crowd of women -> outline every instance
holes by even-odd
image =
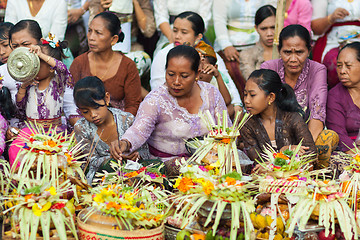
[[[208,110],[214,117],[225,110],[229,113],[229,122],[237,112],[250,112],[252,116],[242,129],[238,145],[242,162],[251,159],[255,163],[264,146],[269,145],[276,150],[294,148],[301,143],[301,153],[310,152],[316,153],[318,161],[314,162],[314,168],[329,167],[342,168],[330,157],[338,152],[354,153],[360,127],[360,43],[356,41],[359,34],[360,0],[287,0],[284,27],[280,33],[278,48],[280,59],[272,59],[276,13],[276,1],[248,0],[199,0],[195,1],[153,0],[132,0],[127,1],[105,0],[72,1],[58,0],[8,0],[4,23],[0,23],[0,59],[3,64],[0,68],[1,81],[0,90],[0,153],[12,164],[21,148],[21,142],[18,138],[19,131],[29,132],[27,122],[35,122],[46,128],[57,126],[56,131],[74,131],[76,139],[88,145],[85,151],[91,153],[87,175],[90,184],[96,172],[106,167],[112,159],[159,159],[164,162],[168,173],[176,174],[175,158],[190,156],[185,145],[185,140],[206,135],[208,130],[197,114]],[[11,52],[19,47],[26,47],[41,60],[40,70],[35,78],[25,82],[18,82],[10,76],[7,66],[7,60]],[[85,24],[81,17],[90,9],[89,23]],[[316,35],[320,36],[315,42]]]

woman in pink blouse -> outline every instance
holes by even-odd
[[[167,56],[166,69],[166,85],[163,85],[149,93],[141,104],[133,124],[125,133],[120,141],[118,153],[111,153],[115,158],[119,157],[122,152],[132,151],[147,142],[149,146],[150,154],[155,158],[159,158],[165,162],[174,158],[188,155],[184,140],[195,137],[207,134],[208,130],[198,115],[199,112],[209,110],[214,118],[216,113],[221,113],[227,108],[219,90],[207,83],[197,80],[200,59],[199,55],[195,49],[188,46],[180,45],[170,50]]]
[[[279,39],[279,47],[280,59],[277,59],[264,62],[260,68],[270,69],[277,72],[283,82],[289,84],[294,90],[298,102],[304,111],[308,120],[308,127],[317,146],[319,155],[319,160],[320,164],[327,165],[331,154],[332,149],[336,147],[337,143],[331,136],[336,133],[332,131],[323,131],[325,125],[327,93],[327,75],[325,66],[321,64],[308,59],[311,48],[310,41],[311,40],[309,32],[306,28],[300,25],[289,25],[281,31]]]
[[[287,0],[286,3],[286,10],[284,23],[284,27],[294,24],[298,24],[304,26],[311,34],[311,21],[313,10],[310,0]]]

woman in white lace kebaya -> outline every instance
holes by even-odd
[[[165,162],[168,160],[178,157],[187,156],[187,151],[185,147],[185,140],[191,138],[205,135],[209,132],[206,127],[198,115],[199,112],[209,110],[214,118],[217,112],[221,113],[226,109],[226,105],[219,91],[211,85],[197,80],[200,58],[198,52],[193,48],[188,46],[180,45],[170,50],[167,56],[166,69],[166,84],[156,89],[149,93],[141,104],[133,124],[125,133],[120,141],[117,157],[123,152],[132,151],[138,148],[147,141],[152,158],[159,158]]]

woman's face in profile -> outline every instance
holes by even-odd
[[[357,86],[360,87],[360,63],[357,58],[357,52],[355,49],[349,48],[344,48],[340,53],[337,60],[337,73],[340,81],[344,86],[349,88]]]
[[[173,37],[175,46],[186,44],[191,45],[189,46],[194,46],[196,41],[201,39],[201,34],[197,35],[196,36],[195,32],[192,27],[192,23],[189,20],[185,19],[177,18],[174,23],[173,28]]]
[[[292,74],[300,74],[309,55],[309,51],[307,47],[306,46],[306,42],[298,36],[293,36],[295,37],[290,37],[282,41],[283,46],[280,50],[280,56],[284,63],[285,71],[286,72]]]
[[[168,87],[169,93],[173,96],[178,98],[190,96],[198,73],[192,70],[192,62],[188,59],[184,57],[180,56],[178,57],[174,57],[169,59],[166,71],[166,82]]]
[[[272,47],[274,38],[275,26],[275,16],[270,16],[262,21],[259,25],[255,26],[256,29],[260,37],[260,43],[263,45],[267,47]]]
[[[31,45],[36,45],[39,43],[40,39],[36,39],[31,35],[27,29],[24,29],[22,30],[12,34],[11,45],[12,49],[15,49],[19,47],[28,47]]]

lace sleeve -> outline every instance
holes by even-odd
[[[65,64],[60,61],[56,59],[55,60],[56,64],[53,68],[57,73],[59,78],[64,85],[66,84],[68,88],[69,87],[74,87],[74,84],[71,73],[70,72],[66,66]]]
[[[321,64],[318,70],[311,76],[311,79],[308,79],[309,83],[307,84],[311,84],[309,91],[309,106],[311,115],[310,118],[313,119],[317,119],[324,123],[325,124],[326,113],[327,91],[328,93],[327,86],[327,71],[325,66]]]
[[[257,140],[257,136],[255,132],[253,130],[251,126],[250,126],[252,121],[248,121],[243,127],[240,131],[241,136],[241,140],[244,144],[244,150],[247,155],[251,160],[255,161],[255,159],[259,159],[258,153],[262,152],[261,151],[259,144]]]
[[[302,139],[302,146],[310,147],[309,148],[308,152],[314,153],[318,153],[312,136],[309,130],[307,125],[301,115],[297,113],[293,113],[295,114],[292,114],[292,117],[288,123],[293,130],[294,131],[293,135],[296,139],[297,144],[298,142],[299,144]]]
[[[214,88],[214,103],[216,104],[215,107],[215,113],[219,113],[222,116],[223,111],[225,110],[227,112],[227,108],[223,98],[222,98],[221,94],[218,89]],[[227,113],[228,120],[228,126],[232,126],[232,123],[230,118],[228,114]]]
[[[166,0],[154,0],[154,13],[156,25],[158,28],[160,24],[165,22],[169,22],[169,13],[167,5]]]
[[[5,118],[1,115],[0,116],[0,154],[1,156],[4,151],[6,145],[5,142],[5,138],[6,132],[8,128],[8,124]]]
[[[130,152],[131,152],[137,149],[146,142],[154,130],[160,113],[159,107],[157,101],[162,99],[156,99],[156,97],[152,95],[150,96],[146,97],[140,106],[134,122],[132,126],[126,131],[122,138],[127,140],[131,143],[131,147]]]

